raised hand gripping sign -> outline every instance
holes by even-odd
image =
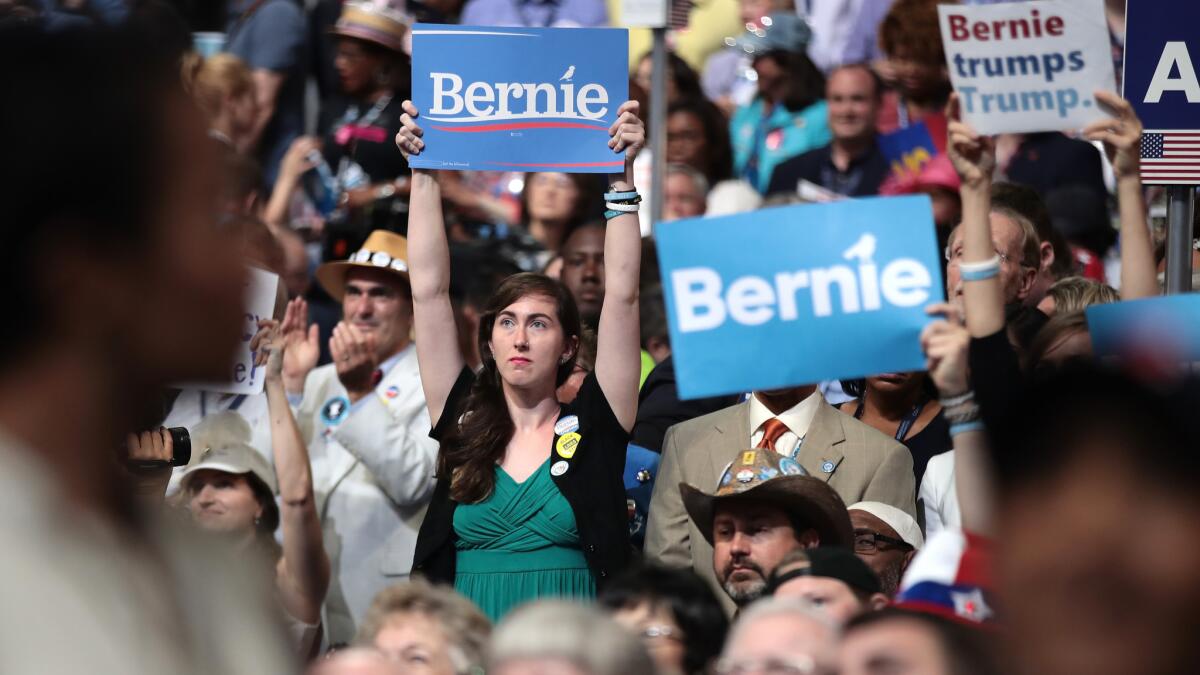
[[[415,24],[412,33],[412,98],[419,110],[427,148],[409,161],[413,168],[576,172],[581,173],[617,173],[624,167],[624,157],[608,148],[609,130],[628,94],[628,37],[625,29],[541,28],[507,28]]]
[[[925,368],[918,335],[929,320],[924,307],[944,298],[931,205],[927,196],[845,200],[837,203],[771,208],[727,217],[690,219],[659,224],[656,234],[680,397],[692,398]]]

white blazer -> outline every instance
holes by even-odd
[[[307,377],[303,397],[295,411],[302,435],[308,444],[312,465],[316,502],[323,525],[324,543],[332,564],[332,577],[323,615],[327,643],[350,642],[374,595],[384,588],[409,576],[417,535],[433,488],[438,443],[428,437],[431,427],[419,377],[415,347],[411,345],[400,353],[373,393],[352,406],[332,364],[314,369]]]
[[[944,529],[961,529],[961,518],[954,476],[955,454],[953,450],[935,456],[929,460],[920,486],[918,500],[923,503],[925,519],[925,534],[927,542],[937,531]]]

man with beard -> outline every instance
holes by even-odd
[[[604,243],[605,231],[604,224],[600,222],[591,222],[575,228],[566,237],[561,252],[563,262],[561,274],[561,280],[574,297],[584,324],[596,330],[605,293],[604,276]]]
[[[413,306],[407,274],[407,242],[402,236],[386,231],[375,231],[349,260],[322,265],[315,275],[325,290],[342,303],[343,319],[335,328],[329,344],[334,363],[315,368],[320,353],[316,327],[297,323],[281,326],[286,347],[282,377],[312,460],[314,486],[334,575],[325,606],[324,625],[330,642],[350,642],[356,631],[355,622],[364,615],[375,593],[410,574],[417,533],[434,486],[434,466],[439,445],[427,436],[431,427],[419,378],[415,349],[410,338]]]
[[[719,470],[731,460],[740,460],[746,448],[769,450],[790,472],[813,477],[838,494],[845,504],[866,500],[888,503],[908,513],[915,513],[915,491],[911,452],[893,439],[830,406],[815,386],[809,385],[754,393],[749,400],[670,427],[663,442],[663,456],[650,505],[645,543],[646,556],[662,564],[679,567],[690,565],[717,590],[720,584],[713,574],[709,532],[697,522],[690,522],[678,486],[682,483],[705,486],[717,484],[721,477]]]
[[[879,578],[882,592],[889,598],[894,597],[909,563],[924,544],[924,538],[916,521],[909,514],[884,503],[864,501],[853,504],[848,508],[849,516],[854,529],[855,539],[854,552]]]
[[[820,546],[839,546],[849,551],[853,537],[848,516],[841,498],[822,480],[803,474],[797,463],[766,449],[744,450],[725,468],[715,493],[707,494],[684,482],[678,485],[688,516],[712,547],[713,553],[707,577],[714,580],[739,610],[767,593],[767,577],[786,555],[795,550]]]

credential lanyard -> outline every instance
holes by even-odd
[[[905,415],[900,424],[894,437],[896,441],[903,442],[909,431],[920,415],[926,402],[922,400],[915,405],[910,412]],[[860,401],[855,411],[854,415],[855,419],[861,420],[864,412],[864,402]]]

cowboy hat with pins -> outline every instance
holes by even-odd
[[[853,531],[845,504],[838,494],[825,482],[809,475],[798,462],[767,449],[747,449],[726,467],[715,493],[707,494],[685,482],[679,485],[687,513],[711,545],[713,538],[713,521],[717,503],[738,500],[768,502],[780,508],[796,521],[804,523],[816,530],[822,546],[853,547]]]

